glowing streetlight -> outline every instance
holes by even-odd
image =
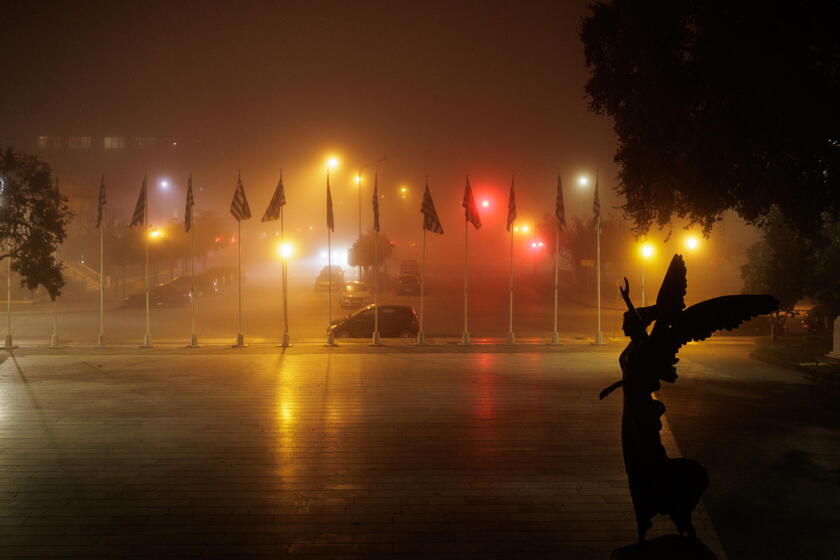
[[[577,180],[578,187],[582,189],[588,188],[590,181],[589,176],[585,175],[580,175]]]
[[[696,250],[699,246],[699,241],[697,237],[691,235],[685,238],[684,243],[687,249],[691,251]]]
[[[354,177],[354,181],[356,185],[360,185],[362,182],[362,178],[360,174]]]
[[[326,168],[329,170],[333,170],[338,168],[340,163],[338,158],[336,157],[329,157],[326,162]]]
[[[277,252],[278,256],[282,259],[287,259],[291,257],[294,253],[294,247],[292,243],[288,242],[283,242],[277,245]]]
[[[166,190],[169,188],[169,181],[165,179],[162,179],[159,184],[161,188],[161,189]]]
[[[646,307],[645,271],[645,261],[650,260],[654,255],[655,251],[652,244],[646,242],[641,244],[639,251],[642,258],[641,261],[641,303],[642,307]]]
[[[152,228],[148,233],[148,235],[149,239],[154,241],[162,239],[164,235],[164,231],[159,228]]]
[[[481,204],[483,208],[487,208],[491,205],[490,204],[489,200],[486,199],[482,201]]]
[[[408,195],[409,190],[407,186],[401,186],[399,190],[400,194],[401,199],[406,199]]]

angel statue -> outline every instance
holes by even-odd
[[[646,531],[652,527],[651,519],[657,514],[670,515],[680,535],[696,538],[691,516],[709,482],[706,469],[696,461],[684,458],[669,458],[660,440],[661,419],[666,407],[652,394],[661,388],[660,381],[672,383],[678,378],[675,366],[679,349],[690,341],[704,340],[720,329],[731,330],[750,318],[775,311],[779,302],[771,295],[731,295],[713,298],[685,308],[686,268],[682,255],[676,254],[671,261],[654,306],[635,308],[629,296],[629,283],[626,278],[620,291],[628,309],[623,318],[623,331],[631,340],[618,359],[623,378],[600,392],[600,400],[621,386],[624,394],[621,433],[624,463],[636,518],[639,544],[644,545]],[[646,330],[651,323],[655,323],[650,333]]]

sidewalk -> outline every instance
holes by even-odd
[[[316,348],[296,354],[216,352],[138,355],[133,352],[17,352],[0,364],[0,408],[3,414],[0,477],[4,498],[0,511],[0,556],[236,556],[378,558],[602,558],[635,540],[635,523],[623,472],[619,436],[621,399],[597,400],[597,392],[617,376],[616,353],[572,346],[550,353],[363,352],[336,354]],[[695,517],[700,539],[720,557],[724,558],[711,523],[701,509]],[[648,537],[674,533],[670,520],[659,517]],[[672,455],[679,455],[666,423],[662,439]]]

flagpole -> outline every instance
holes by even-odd
[[[145,263],[145,326],[146,330],[142,347],[147,348],[151,348],[150,321],[150,294],[149,261],[149,239],[148,200],[148,186],[147,175],[144,179],[144,213],[145,237],[144,241]]]
[[[191,301],[191,333],[190,344],[189,346],[193,348],[198,347],[198,342],[196,330],[196,304],[195,275],[196,246],[195,241],[195,225],[191,209],[190,223],[191,237]]]
[[[465,236],[464,283],[464,331],[462,335],[462,340],[461,344],[466,346],[471,344],[468,328],[468,243],[469,221],[465,219]]]
[[[421,264],[420,300],[419,332],[417,338],[417,345],[425,345],[424,320],[424,303],[425,281],[426,249],[426,229],[424,225],[422,228],[422,241]]]
[[[558,320],[558,294],[559,266],[559,222],[558,227],[555,232],[555,253],[554,258],[555,262],[554,287],[554,306],[553,329],[551,345],[559,345]]]
[[[515,336],[513,330],[513,310],[514,288],[513,289],[514,275],[513,259],[514,253],[514,232],[512,226],[510,229],[510,242],[509,277],[509,329],[507,341],[507,344],[511,345],[515,344]]]
[[[52,302],[53,304],[53,317],[52,332],[51,339],[49,347],[54,349],[59,347],[58,343],[57,326],[57,298],[54,298]]]
[[[5,348],[8,349],[14,348],[11,327],[11,316],[12,318],[11,310],[12,288],[11,280],[12,268],[11,264],[12,260],[11,251],[11,243],[9,244],[10,250],[7,259],[7,333],[5,339]]]
[[[378,231],[374,228],[374,308],[374,320],[373,345],[377,346],[382,345],[379,329],[378,298]]]
[[[288,317],[288,276],[287,263],[288,257],[281,254],[282,262],[281,269],[283,288],[283,303],[284,329],[282,337],[281,347],[286,348],[291,346],[290,341]],[[285,243],[284,216],[283,206],[280,206],[280,220],[281,248]]]
[[[241,255],[242,248],[241,227],[241,219],[237,220],[238,228],[237,238],[238,278],[238,332],[235,347],[245,347],[242,323],[242,278]]]
[[[328,304],[328,332],[326,346],[337,346],[332,328],[332,278],[331,255],[331,235],[332,231],[328,223]],[[327,178],[328,196],[331,197],[331,194],[329,190],[329,169],[327,169]]]
[[[97,346],[102,347],[104,346],[104,231],[104,223],[100,222],[99,226],[100,232],[100,276],[99,280],[100,310],[100,326]]]
[[[596,216],[596,220],[595,224],[596,228],[596,292],[597,314],[597,327],[594,345],[604,345],[603,334],[601,328],[601,266],[600,243],[601,232],[600,223],[600,199],[599,202],[599,210]],[[598,195],[598,178],[596,173],[596,195]]]

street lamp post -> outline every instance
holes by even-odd
[[[641,306],[646,307],[646,293],[645,270],[645,262],[651,258],[654,253],[654,249],[652,245],[648,243],[643,243],[640,250],[642,259],[641,260]]]

